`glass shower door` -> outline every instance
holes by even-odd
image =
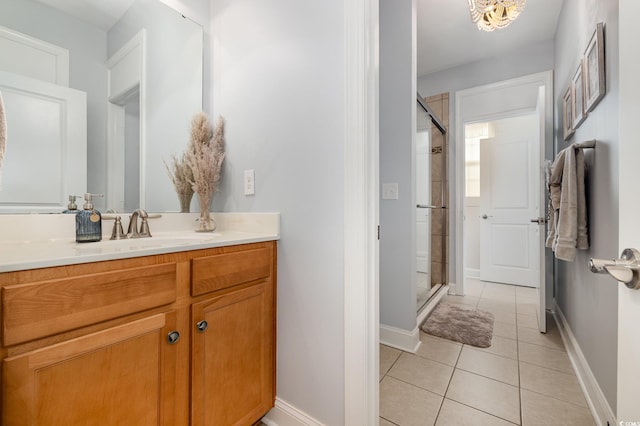
[[[415,153],[416,229],[416,283],[417,311],[421,310],[428,300],[431,292],[431,278],[430,274],[431,258],[431,218],[432,212],[430,208],[431,204],[431,118],[418,101],[417,110],[417,121]]]

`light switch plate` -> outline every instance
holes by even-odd
[[[398,199],[398,183],[384,183],[382,186],[382,199]]]
[[[243,178],[244,186],[244,195],[255,195],[255,172],[252,168],[252,170],[245,170],[244,173],[244,180]]]

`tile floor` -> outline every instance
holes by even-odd
[[[466,296],[447,296],[443,303],[458,303],[489,311],[495,315],[494,334],[491,348],[481,349],[420,333],[422,344],[415,355],[382,345],[380,349],[380,425],[439,425],[479,425],[496,426],[505,425],[546,426],[550,425],[577,426],[595,425],[553,319],[548,316],[548,333],[542,334],[537,331],[537,295],[534,289],[470,280],[465,281]]]

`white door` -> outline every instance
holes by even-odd
[[[638,119],[640,115],[640,104],[638,100],[640,93],[640,87],[637,83],[637,76],[640,72],[640,58],[637,53],[637,41],[640,37],[640,28],[634,19],[640,12],[640,3],[636,0],[620,0],[620,52],[619,121],[619,170],[618,178],[619,186],[617,196],[618,201],[619,229],[618,233],[619,253],[606,253],[607,257],[619,257],[623,249],[630,248],[640,249],[640,228],[638,214],[640,203],[638,192],[640,147],[637,139]],[[640,321],[640,290],[630,290],[623,283],[618,283],[618,298],[617,397],[616,415],[620,424],[632,424],[640,419],[640,405],[638,401],[638,384],[640,380],[640,335],[638,328]],[[597,144],[593,159],[597,159],[599,146]],[[605,141],[603,150],[608,149]],[[595,160],[594,167],[600,164]],[[590,226],[598,227],[596,222]]]
[[[0,192],[0,213],[39,212],[63,211],[67,204],[69,195],[80,195],[86,192],[87,171],[86,166],[86,140],[87,128],[86,93],[77,90],[11,73],[0,71],[0,91],[4,99],[7,127],[7,144],[2,173],[2,185]]]
[[[538,216],[537,230],[538,250],[539,255],[538,282],[538,323],[540,332],[546,333],[546,306],[545,257],[546,219],[546,208],[547,196],[545,174],[545,168],[543,164],[543,159],[545,159],[546,136],[546,125],[545,121],[546,113],[546,91],[544,85],[538,88],[537,116],[539,139],[539,145],[537,161],[538,185],[538,204],[543,214]]]
[[[541,228],[530,220],[540,216],[540,206],[539,193],[541,185],[539,169],[540,141],[538,114],[529,114],[493,122],[495,137],[480,141],[480,186],[481,190],[480,203],[480,276],[482,281],[487,281],[535,287],[539,287],[540,275]]]

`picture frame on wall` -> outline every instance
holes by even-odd
[[[572,85],[569,85],[563,97],[563,133],[565,141],[569,139],[574,132],[573,121],[573,114],[572,110],[573,100],[573,94]]]
[[[605,59],[604,38],[604,25],[601,21],[597,25],[586,49],[584,54],[585,100],[585,108],[587,112],[592,111],[600,100],[604,97],[606,90]]]
[[[572,99],[572,126],[574,130],[578,128],[585,119],[587,115],[585,107],[584,85],[583,64],[582,59],[571,81]]]

